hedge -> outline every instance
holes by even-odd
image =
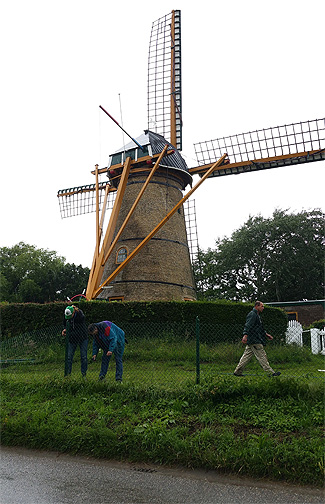
[[[164,324],[174,322],[185,324],[193,324],[198,316],[201,323],[210,324],[239,324],[243,326],[247,314],[254,305],[250,303],[240,303],[223,300],[212,302],[178,302],[174,301],[168,302],[159,301],[153,302],[117,302],[95,301],[82,301],[74,303],[84,311],[88,323],[104,320],[110,320],[117,324],[137,322],[152,322]],[[56,302],[55,303],[41,304],[28,303],[22,304],[12,304],[4,303],[0,304],[1,328],[3,339],[39,329],[45,328],[59,324],[63,321],[63,312],[68,303]],[[281,309],[266,306],[263,315],[263,322],[268,331],[275,336],[282,337],[287,327],[287,316]]]

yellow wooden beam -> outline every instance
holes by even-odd
[[[147,236],[130,254],[115,270],[98,288],[94,293],[92,297],[96,298],[103,288],[113,280],[119,273],[140,251],[146,244],[161,228],[184,203],[193,193],[212,173],[216,169],[223,163],[227,155],[228,154],[224,154],[218,161],[214,163],[211,167],[197,183],[173,208],[162,220]]]
[[[137,165],[142,164],[147,161],[155,161],[159,156],[159,154],[156,154],[152,156],[149,155],[141,157],[136,160],[131,160],[131,163],[132,167],[136,167]],[[118,164],[110,166],[109,169],[111,168],[118,169],[123,167],[123,163],[118,163]],[[98,172],[99,174],[106,173],[108,169],[106,166],[105,168],[101,168]],[[174,153],[175,152],[172,148],[171,150],[167,151],[165,155],[170,155]],[[94,170],[90,172],[93,173],[91,174],[95,175],[95,170]]]
[[[103,225],[106,212],[107,202],[108,197],[110,190],[110,188],[107,184],[105,191],[104,199],[102,207],[101,218],[99,226],[99,238],[101,239],[103,232]]]
[[[99,227],[99,195],[98,172],[98,164],[95,165],[96,181],[95,185],[96,197],[96,240],[95,249],[93,257],[92,265],[88,279],[87,287],[86,292],[86,297],[88,300],[87,296],[87,292],[88,293],[91,286],[92,280],[94,273],[94,271],[98,257],[99,253],[99,247],[100,239],[99,232],[100,234]]]
[[[317,154],[320,150],[312,150],[314,151],[309,151],[284,155],[258,159],[243,161],[235,163],[230,163],[219,167],[218,170],[221,170],[230,168],[234,168],[244,166],[248,166],[260,163],[266,163],[275,161],[301,157]],[[191,168],[189,169],[189,173],[194,174],[199,174],[203,173],[211,167],[213,163],[210,163],[205,165]]]
[[[96,191],[96,189],[95,185],[92,185],[92,187],[82,188],[84,189],[76,188],[71,191],[63,193],[62,192],[57,194],[57,197],[71,196],[71,195],[87,193],[88,192],[92,192]],[[104,186],[102,184],[99,188],[99,190],[108,190],[108,192],[115,192],[116,188],[111,186],[109,182]],[[79,186],[82,187],[84,186]]]
[[[96,255],[96,250],[93,256],[93,258],[92,265],[88,279],[88,281],[86,291],[86,298],[87,300],[91,300],[92,298],[93,286],[93,280],[96,264]]]
[[[96,235],[96,240],[98,239],[98,243],[100,244],[101,238],[102,240],[103,228],[103,224],[105,216],[107,203],[108,195],[110,191],[110,187],[111,186],[107,185],[105,191],[104,199],[102,207],[101,216],[98,232]],[[87,285],[87,291],[88,289],[88,284],[90,287],[91,283],[91,280],[94,272],[96,261],[98,257],[99,253],[99,245],[97,248],[97,241],[96,241],[96,245],[92,263],[92,265]],[[87,298],[87,293],[86,296]]]
[[[131,158],[128,157],[125,162],[117,194],[111,214],[101,249],[99,254],[97,257],[90,273],[89,280],[87,288],[86,297],[88,300],[94,298],[93,294],[100,282],[103,271],[103,258],[109,245],[112,241],[118,216],[121,206],[126,187],[131,165]]]
[[[95,249],[96,258],[98,257],[99,253],[100,240],[99,233],[99,189],[98,170],[98,164],[96,164],[96,169],[95,167],[96,175],[95,187],[96,189],[96,251]]]
[[[130,219],[136,208],[139,202],[142,197],[145,190],[152,179],[159,166],[162,159],[164,157],[168,147],[166,144],[154,166],[151,170],[150,173],[142,187],[140,191],[129,212],[121,226],[118,232],[110,246],[106,254],[104,260],[105,264],[107,260],[121,235]]]

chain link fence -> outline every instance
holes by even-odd
[[[210,324],[196,319],[184,323],[125,322],[118,325],[124,330],[127,341],[123,357],[123,382],[131,384],[167,388],[183,387],[187,384],[201,383],[207,380],[217,380],[222,375],[232,375],[245,347],[241,342],[243,326],[238,324]],[[6,339],[1,344],[1,375],[28,381],[33,377],[71,377],[75,379],[98,380],[100,375],[101,363],[104,352],[100,349],[96,360],[93,362],[93,342],[92,338],[71,341],[74,351],[71,374],[68,366],[69,340],[69,329],[66,337],[62,333],[62,325],[57,325]],[[289,326],[283,334],[277,327],[266,328],[275,338],[266,345],[266,352],[270,365],[283,376],[310,379],[325,378],[325,331],[317,329],[304,330],[297,325]],[[245,376],[263,377],[267,376],[254,357],[245,369]],[[115,380],[116,363],[114,353],[111,358],[104,381],[112,384]]]

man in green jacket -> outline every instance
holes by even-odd
[[[234,376],[243,376],[243,371],[245,367],[250,361],[254,354],[264,371],[265,371],[272,376],[279,376],[281,372],[276,372],[270,367],[264,347],[266,344],[266,339],[272,340],[274,338],[265,331],[261,320],[260,315],[264,309],[263,303],[259,301],[255,301],[255,307],[248,313],[243,333],[242,343],[247,345],[246,346],[245,350],[234,372]]]

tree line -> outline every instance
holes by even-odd
[[[217,238],[214,249],[199,250],[194,266],[194,273],[199,299],[215,300],[223,298],[236,301],[251,301],[255,299],[262,299],[266,301],[294,301],[308,299],[324,299],[324,213],[319,209],[290,214],[288,210],[276,209],[271,218],[264,218],[260,215],[251,217],[229,237]]]
[[[215,249],[199,250],[193,266],[198,298],[204,300],[226,299],[234,301],[252,301],[256,299],[262,299],[267,302],[278,301],[294,301],[306,299],[324,299],[324,247],[325,243],[324,222],[324,213],[319,209],[291,213],[287,210],[276,209],[271,218],[265,218],[260,215],[250,217],[244,224],[229,237],[216,238]],[[67,263],[63,257],[58,256],[56,252],[42,249],[21,242],[14,246],[0,248],[0,301],[17,302],[35,302],[39,303],[63,300],[83,292],[87,285],[90,269]]]
[[[42,249],[38,249],[34,246],[21,242],[11,247],[4,247],[0,248],[0,301],[17,302],[22,303],[31,302],[40,303],[64,300],[74,295],[82,293],[87,285],[90,270],[80,265],[71,264],[66,262],[64,257],[58,256],[56,252]]]

